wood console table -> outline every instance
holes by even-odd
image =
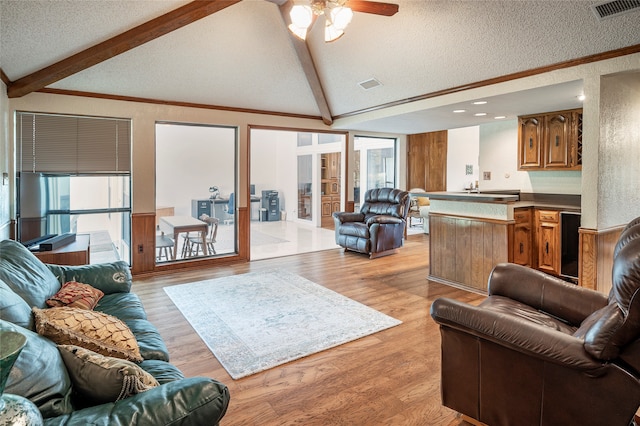
[[[43,263],[62,265],[85,265],[90,263],[90,238],[89,234],[77,234],[75,241],[57,249],[49,251],[34,252],[35,256],[39,258]]]

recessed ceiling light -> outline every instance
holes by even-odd
[[[579,95],[577,97],[579,101],[584,101],[585,99],[585,95],[583,94]]]
[[[456,109],[458,110],[454,110],[453,113],[462,113],[467,111],[463,109]]]
[[[475,105],[482,105],[487,104],[487,101],[476,101],[472,103]]]
[[[477,113],[473,115],[480,117],[478,116],[485,116],[488,114],[486,113]]]
[[[505,116],[495,116],[494,119],[504,119],[507,117]]]

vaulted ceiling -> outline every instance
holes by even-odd
[[[288,0],[233,0],[229,1],[133,0],[0,0],[0,66],[10,97],[21,96],[34,90],[77,91],[117,97],[126,97],[318,118],[328,124],[342,117],[358,117],[362,112],[402,104],[508,76],[526,75],[532,71],[599,56],[605,52],[640,53],[640,10],[607,19],[598,19],[591,8],[602,1],[577,0],[499,1],[463,0],[457,1],[387,0],[399,5],[399,12],[390,17],[357,12],[342,38],[332,43],[323,42],[322,25],[314,25],[306,43],[297,41],[286,28]],[[580,106],[576,98],[583,88],[580,80],[491,99],[487,117],[451,116],[451,105],[408,112],[350,124],[353,129],[407,133],[479,124],[497,114],[510,115]],[[365,91],[358,83],[377,79],[382,85]]]

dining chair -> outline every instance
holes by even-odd
[[[205,239],[205,243],[207,244],[207,250],[210,255],[216,253],[214,245],[216,241],[217,232],[220,219],[203,214],[198,218],[208,224],[208,233]],[[201,235],[191,235],[191,233],[185,236],[185,240],[183,245],[182,258],[197,256],[200,252],[204,253],[202,249],[202,240]]]
[[[173,256],[174,240],[167,236],[162,231],[161,234],[156,236],[156,240],[155,245],[157,252],[158,250],[157,257],[157,261],[162,261],[163,257],[166,261],[170,260]]]

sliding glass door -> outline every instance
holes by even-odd
[[[359,206],[364,200],[364,194],[368,189],[381,188],[396,188],[396,139],[373,137],[364,137],[356,136],[354,140],[355,160],[356,169],[354,173],[354,192],[355,210],[359,211]]]

